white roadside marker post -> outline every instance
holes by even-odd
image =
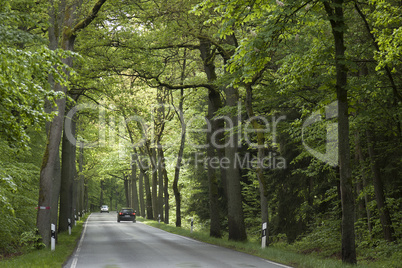
[[[261,247],[264,248],[266,247],[266,238],[267,240],[266,235],[267,224],[265,221],[262,225],[262,232]]]
[[[68,218],[68,227],[69,235],[71,235],[71,220],[72,219]]]
[[[51,251],[54,251],[55,249],[55,233],[56,229],[55,224],[51,224]]]
[[[192,217],[191,220],[191,234],[193,231],[194,220]]]
[[[158,223],[160,223],[160,214],[158,214]]]

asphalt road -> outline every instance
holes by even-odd
[[[116,212],[108,213],[92,213],[89,217],[87,223],[84,228],[83,234],[75,252],[70,258],[64,267],[69,268],[112,267],[139,267],[143,268],[150,267],[162,268],[167,267],[249,267],[283,268],[288,266],[278,264],[253,256],[232,250],[201,242],[188,238],[166,232],[161,230],[141,223],[123,222],[118,223],[116,220]]]

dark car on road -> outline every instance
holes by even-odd
[[[123,208],[118,212],[117,217],[117,222],[124,221],[131,221],[135,223],[136,221],[136,215],[135,211],[131,208]]]

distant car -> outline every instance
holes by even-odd
[[[105,212],[109,213],[109,209],[107,205],[102,205],[101,208],[100,212],[102,213]]]
[[[135,211],[131,208],[123,208],[118,212],[117,217],[117,222],[124,221],[132,221],[134,224],[136,221],[136,215]]]

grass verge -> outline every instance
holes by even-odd
[[[16,268],[26,267],[33,268],[37,267],[43,268],[47,268],[62,267],[63,263],[69,258],[74,251],[81,234],[83,228],[83,224],[86,220],[88,216],[86,214],[81,220],[77,222],[77,225],[73,227],[71,235],[65,232],[58,234],[58,243],[57,243],[54,251],[51,251],[50,248],[46,248],[39,250],[32,250],[22,255],[14,257],[0,261],[0,268],[4,267],[11,268],[15,267]]]
[[[372,264],[361,263],[357,265],[344,265],[341,260],[324,258],[313,254],[302,254],[295,251],[283,244],[275,244],[264,249],[261,249],[261,245],[259,241],[236,242],[230,241],[225,237],[221,239],[210,237],[208,232],[204,231],[196,231],[192,232],[186,228],[178,228],[174,226],[149,220],[138,218],[138,220],[148,225],[176,234],[192,238],[196,240],[224,247],[247,253],[256,256],[275,262],[298,268],[314,268],[318,267],[323,268],[331,268],[360,267],[358,268],[367,267],[390,267],[381,265],[381,263],[370,263]]]

